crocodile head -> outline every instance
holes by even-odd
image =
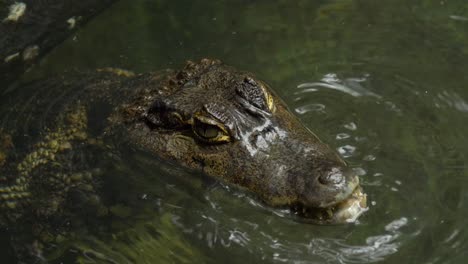
[[[128,131],[133,141],[153,153],[191,168],[200,169],[206,174],[249,191],[257,196],[266,204],[273,207],[289,208],[294,213],[320,223],[336,223],[354,221],[366,206],[365,195],[361,193],[358,178],[340,157],[328,146],[322,142],[290,112],[284,102],[263,82],[257,79],[250,73],[239,71],[218,61],[205,59],[198,63],[188,62],[184,69],[172,73],[155,87],[148,81],[145,93],[139,95],[134,101],[123,108],[126,116],[132,116]]]

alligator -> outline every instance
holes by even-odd
[[[229,186],[233,186],[250,194],[271,208],[288,208],[292,216],[316,223],[330,224],[352,222],[366,209],[366,196],[361,190],[358,177],[336,152],[305,127],[268,85],[250,73],[238,70],[215,59],[203,59],[198,62],[188,61],[182,69],[137,74],[122,69],[106,68],[90,72],[32,82],[33,87],[44,87],[51,91],[73,91],[73,96],[53,95],[53,99],[61,97],[60,103],[51,104],[51,94],[41,91],[37,97],[17,109],[10,107],[0,110],[14,117],[15,123],[4,122],[0,131],[0,226],[14,228],[20,225],[23,233],[26,225],[39,240],[55,239],[65,236],[70,229],[89,221],[90,216],[97,218],[109,216],[111,204],[103,198],[106,187],[99,175],[107,168],[97,161],[102,153],[115,151],[117,145],[126,145],[152,156],[204,174]],[[48,117],[49,122],[31,118],[28,122],[37,122],[35,129],[18,130],[25,118],[18,120],[25,113]],[[86,211],[87,220],[82,222],[83,211]]]

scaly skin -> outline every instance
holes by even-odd
[[[159,85],[159,89],[151,89],[146,83],[146,77],[135,80],[134,86],[143,88],[133,100],[119,107],[119,111],[113,114],[111,119],[114,124],[109,131],[124,130],[123,135],[132,144],[164,158],[175,161],[188,167],[201,170],[208,175],[252,192],[269,205],[281,207],[328,208],[347,198],[358,185],[358,179],[338,155],[301,124],[299,120],[289,111],[284,103],[262,82],[254,78],[252,74],[239,71],[212,60],[203,60],[199,63],[189,62],[183,70],[171,75]],[[197,130],[206,128],[207,123],[210,130],[217,129],[218,136],[214,139],[206,139],[197,134]]]
[[[78,95],[60,105],[46,108],[57,110],[56,116],[40,135],[30,152],[19,159],[16,165],[6,156],[8,147],[0,145],[0,162],[7,163],[0,171],[0,205],[1,211],[0,224],[14,226],[22,222],[20,230],[31,228],[33,238],[42,241],[58,241],[72,233],[74,227],[83,225],[90,217],[99,219],[112,213],[113,204],[106,204],[102,196],[106,188],[96,174],[100,170],[93,157],[112,150],[104,142],[115,142],[145,151],[157,157],[177,163],[188,168],[202,171],[207,175],[250,192],[269,206],[286,207],[319,223],[341,222],[345,220],[334,217],[345,207],[358,204],[364,195],[357,195],[358,179],[337,154],[300,123],[268,86],[249,73],[239,71],[216,60],[204,59],[197,63],[188,62],[183,70],[158,73],[135,74],[122,70],[108,68],[70,78],[57,78],[33,84],[58,90],[75,91]],[[96,110],[95,105],[105,105],[104,109]],[[44,107],[34,106],[34,111],[40,111]],[[48,99],[37,101],[47,105]],[[83,209],[88,219],[83,221]],[[27,224],[29,219],[34,219],[32,224]]]
[[[6,162],[8,152],[13,146],[12,140],[10,135],[3,133],[1,129],[0,130],[0,169]]]
[[[32,180],[33,172],[39,167],[44,167],[56,161],[57,154],[72,149],[71,141],[82,140],[86,139],[86,127],[87,119],[83,107],[78,107],[76,111],[67,115],[67,125],[63,127],[58,127],[56,131],[52,131],[40,142],[33,147],[34,151],[26,155],[24,159],[17,165],[17,175],[13,184],[6,186],[0,187],[1,199],[0,208],[4,209],[8,208],[13,210],[17,208],[18,203],[25,203],[31,195],[30,186]],[[57,183],[64,187],[65,191],[71,186],[71,179],[65,175],[58,177],[57,173],[52,177],[48,177],[44,179],[50,181],[50,185]]]

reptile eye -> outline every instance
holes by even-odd
[[[262,83],[261,82],[260,88],[261,88],[263,93],[265,97],[266,104],[271,113],[275,112],[275,106],[274,101],[272,96],[266,87],[266,85]]]
[[[195,116],[193,124],[193,131],[196,136],[203,141],[211,143],[222,143],[230,141],[230,137],[225,129],[220,124],[216,124],[214,120],[207,118],[203,116]]]
[[[219,128],[215,126],[206,124],[205,123],[197,122],[198,123],[195,127],[195,132],[200,136],[207,139],[212,139],[217,137],[220,132]]]

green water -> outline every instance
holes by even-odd
[[[145,158],[136,158],[132,161],[138,170],[127,170],[125,175],[135,181],[135,194],[146,196],[154,211],[124,235],[125,239],[86,238],[70,243],[94,250],[83,258],[85,262],[112,260],[116,262],[161,263],[383,263],[465,263],[468,255],[468,232],[465,225],[468,214],[468,175],[466,166],[468,149],[468,3],[464,0],[443,1],[371,0],[312,1],[304,0],[231,0],[213,1],[125,0],[118,3],[81,29],[28,73],[28,78],[47,76],[65,71],[91,69],[110,66],[130,69],[138,72],[180,67],[187,58],[195,60],[205,57],[219,58],[226,63],[252,72],[271,85],[308,127],[343,155],[350,165],[360,173],[362,184],[369,197],[369,210],[355,225],[333,226],[316,226],[293,221],[281,212],[264,208],[246,194],[206,180],[200,175],[163,164],[156,166]],[[81,254],[64,252],[63,261]],[[148,180],[139,185],[137,178]],[[115,190],[125,189],[116,183]]]

